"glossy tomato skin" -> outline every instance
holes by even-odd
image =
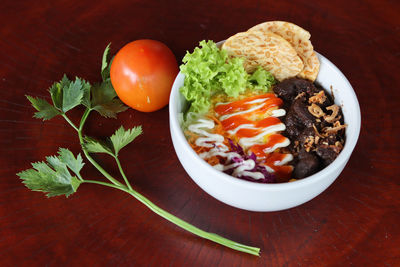
[[[158,41],[152,40],[138,40],[129,43],[122,48],[116,55],[111,65],[110,74],[112,84],[119,98],[127,105],[137,110],[144,112],[150,112],[158,110],[162,108],[168,104],[170,92],[175,78],[179,71],[177,62],[175,57],[171,50],[164,44]]]

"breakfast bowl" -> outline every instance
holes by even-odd
[[[320,69],[315,82],[330,91],[335,103],[341,107],[343,113],[344,121],[347,125],[345,132],[346,139],[343,149],[335,160],[325,168],[310,176],[292,182],[280,183],[262,184],[236,178],[215,169],[204,160],[192,149],[185,137],[180,124],[180,118],[187,105],[186,100],[179,90],[184,84],[185,75],[179,72],[172,87],[169,105],[169,114],[170,130],[174,148],[182,166],[195,183],[206,192],[220,201],[234,207],[246,210],[264,212],[288,209],[302,204],[316,197],[331,185],[340,174],[347,163],[358,140],[361,124],[361,117],[359,104],[355,92],[347,79],[335,65],[322,55],[317,53],[320,64]]]

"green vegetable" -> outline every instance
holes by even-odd
[[[32,190],[37,191],[47,192],[47,196],[49,197],[61,195],[66,195],[67,197],[76,191],[82,181],[75,176],[71,176],[68,168],[74,172],[79,178],[80,176],[79,172],[84,164],[79,153],[76,159],[68,149],[60,148],[59,151],[59,156],[51,156],[46,158],[48,162],[40,162],[32,163],[33,169],[28,169],[17,174],[23,179],[23,183]]]
[[[90,113],[95,110],[105,117],[116,117],[116,114],[127,109],[117,97],[110,82],[108,57],[109,45],[103,55],[102,67],[101,71],[103,82],[92,86],[87,82],[80,78],[70,81],[65,74],[60,82],[54,83],[49,89],[53,105],[41,98],[27,97],[37,111],[33,117],[48,120],[59,115],[67,121],[77,133],[85,157],[95,168],[107,178],[109,182],[85,179],[81,176],[80,172],[84,165],[83,160],[80,154],[75,157],[70,150],[63,148],[59,149],[58,155],[46,157],[46,162],[31,163],[33,168],[22,171],[17,174],[30,190],[44,192],[49,197],[64,195],[67,197],[76,192],[81,184],[96,184],[118,189],[127,193],[134,197],[154,212],[167,220],[196,235],[233,249],[255,255],[259,255],[260,249],[243,245],[217,235],[213,233],[206,232],[178,218],[155,205],[148,199],[133,189],[121,166],[118,155],[119,151],[130,143],[143,132],[141,126],[126,130],[121,126],[111,137],[104,141],[100,141],[88,136],[83,136],[83,128]],[[124,183],[119,182],[105,170],[91,157],[90,153],[105,153],[114,158],[123,179]],[[66,112],[80,105],[84,106],[85,110],[78,126],[68,118]]]
[[[265,92],[269,89],[275,84],[275,80],[272,74],[261,67],[258,67],[254,73],[250,76],[248,80],[250,84],[249,88],[260,91]]]
[[[185,76],[184,84],[179,90],[191,104],[190,111],[201,113],[206,112],[210,106],[210,99],[214,94],[224,92],[229,96],[236,97],[247,89],[257,90],[263,92],[268,91],[275,81],[274,77],[270,73],[260,67],[251,75],[246,72],[243,66],[243,58],[230,58],[225,50],[220,50],[213,41],[203,41],[200,42],[200,48],[196,47],[192,53],[187,52],[183,60],[184,64],[180,66],[180,70]]]

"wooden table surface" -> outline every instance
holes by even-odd
[[[0,6],[0,266],[103,266],[324,266],[400,266],[400,181],[399,177],[400,141],[399,99],[400,43],[400,1],[353,1],[349,0],[323,1],[119,1],[22,1],[2,0]],[[97,137],[109,136],[122,123],[126,128],[143,124],[144,134],[121,153],[122,162],[134,187],[162,208],[203,229],[243,243],[261,247],[261,258],[234,251],[188,233],[159,217],[133,198],[119,191],[95,185],[83,185],[71,198],[59,197],[48,199],[41,193],[29,191],[14,174],[31,166],[30,162],[44,160],[45,156],[55,154],[59,146],[69,148],[75,153],[81,152],[76,133],[60,117],[45,122],[32,118],[34,110],[24,95],[48,97],[47,88],[66,73],[71,77],[78,75],[92,82],[101,80],[99,71],[103,49],[111,41],[113,54],[128,41],[146,38],[160,40],[171,48],[179,63],[187,50],[192,50],[203,38],[218,41],[267,20],[284,20],[294,22],[311,32],[314,47],[340,68],[354,87],[360,103],[362,115],[361,135],[351,158],[341,175],[326,191],[308,203],[285,211],[259,213],[240,210],[219,202],[200,189],[188,176],[178,161],[170,138],[167,107],[154,113],[142,113],[132,110],[121,113],[116,121],[92,114],[85,131]],[[118,168],[104,156],[96,156],[96,160],[117,176]],[[100,174],[87,163],[83,175],[89,178],[100,178]],[[80,118],[82,109],[71,113],[73,121]]]

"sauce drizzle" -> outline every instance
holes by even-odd
[[[192,124],[187,128],[192,132],[198,134],[201,136],[196,139],[195,144],[198,146],[204,147],[211,148],[209,151],[201,153],[199,156],[204,159],[210,158],[215,156],[219,156],[227,159],[228,162],[231,162],[233,158],[242,158],[239,154],[235,152],[229,152],[229,148],[223,143],[226,138],[219,134],[213,134],[201,128],[213,129],[215,125],[214,121],[206,119],[199,119],[196,124]],[[232,176],[238,177],[245,176],[251,177],[254,179],[260,179],[265,177],[261,172],[249,172],[255,167],[255,163],[253,159],[249,159],[241,162],[234,162],[228,165],[217,164],[212,166],[218,170],[223,171],[230,169],[234,169],[233,170]]]
[[[280,149],[288,146],[290,143],[289,139],[280,134],[286,128],[279,118],[286,115],[285,110],[279,108],[284,102],[272,93],[269,93],[260,95],[248,97],[240,100],[226,103],[217,103],[214,107],[215,117],[212,113],[210,116],[213,120],[206,118],[199,119],[188,127],[188,130],[198,135],[194,143],[198,147],[203,148],[198,152],[200,157],[210,162],[208,159],[214,159],[211,164],[216,169],[222,171],[232,170],[232,176],[238,177],[245,176],[255,179],[260,179],[264,178],[264,174],[254,170],[256,164],[264,166],[268,172],[273,173],[279,180],[289,178],[294,167],[287,165],[294,157],[290,154],[282,153]],[[243,158],[239,153],[232,151],[227,142],[228,138],[234,140],[246,151],[249,156],[253,153],[257,158],[257,162],[251,158]],[[221,158],[225,160],[220,161]]]
[[[278,109],[284,102],[272,93],[268,93],[228,103],[217,103],[214,109],[225,131],[235,138],[244,149],[248,149],[249,153],[254,153],[257,157],[268,170],[280,178],[289,178],[294,167],[286,164],[293,159],[293,155],[280,153],[279,149],[290,145],[290,140],[279,133],[287,129],[278,117],[285,116],[285,109]]]

